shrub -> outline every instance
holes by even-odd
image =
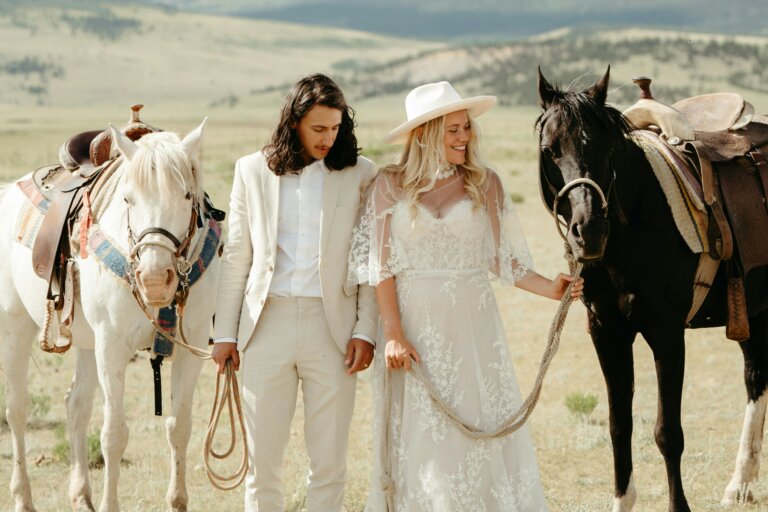
[[[596,395],[592,394],[586,394],[578,392],[574,392],[565,397],[565,405],[572,414],[580,418],[585,418],[591,415],[591,414],[597,405],[598,399]]]
[[[68,440],[65,426],[62,423],[55,428],[55,435],[57,440],[52,449],[52,455],[55,460],[59,462],[68,464],[70,460],[70,445]],[[87,455],[89,468],[100,468],[104,466],[104,458],[101,450],[100,437],[100,431],[97,430],[87,435],[86,441],[87,445]]]

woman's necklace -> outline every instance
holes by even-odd
[[[456,167],[452,165],[447,168],[448,169],[443,170],[439,170],[436,174],[437,181],[438,180],[440,180],[448,178],[454,175],[456,171]]]

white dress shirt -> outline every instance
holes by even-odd
[[[319,270],[321,217],[324,177],[329,171],[322,160],[317,160],[302,169],[299,175],[287,174],[280,176],[280,192],[278,208],[277,250],[274,274],[270,283],[269,296],[322,298]],[[355,334],[351,336],[374,344],[373,340],[364,335]],[[236,342],[234,338],[218,338],[214,342]]]
[[[270,284],[269,295],[285,297],[314,297],[318,298],[322,296],[319,272],[321,215],[323,184],[325,175],[328,171],[322,160],[317,160],[304,168],[300,174],[286,174],[280,177],[280,191],[278,207],[277,251],[274,275]]]

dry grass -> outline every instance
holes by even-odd
[[[567,323],[559,352],[552,365],[530,425],[538,452],[544,485],[552,511],[609,511],[612,492],[612,459],[607,424],[606,394],[595,354],[585,330],[585,313],[581,305],[574,305]],[[686,443],[682,475],[693,510],[718,510],[720,496],[732,473],[745,400],[740,352],[736,344],[725,340],[721,329],[689,332],[683,410]],[[517,206],[539,271],[550,276],[565,269],[561,242],[539,200],[535,169],[534,109],[498,109],[481,118],[487,156],[504,178],[508,192],[523,196],[523,202]],[[121,475],[120,489],[124,511],[163,511],[169,468],[163,421],[152,416],[151,373],[144,354],[128,367],[126,400],[131,437]],[[55,161],[56,148],[69,132],[125,118],[125,109],[72,110],[30,108],[23,111],[0,108],[0,181],[6,181],[34,167]],[[36,504],[41,512],[67,510],[66,466],[52,461],[56,423],[64,421],[63,398],[74,363],[74,355],[54,356],[35,351],[30,377],[32,393],[53,397],[47,420],[28,434],[28,457]],[[264,96],[240,110],[209,109],[211,120],[206,136],[204,161],[207,186],[219,206],[225,206],[235,157],[258,149],[273,124],[279,98]],[[656,410],[656,386],[652,355],[641,338],[635,347],[636,369],[635,426],[634,441],[635,479],[639,495],[637,510],[665,510],[667,488],[663,462],[652,437]],[[513,289],[498,288],[497,296],[522,389],[529,390],[534,379],[555,303]],[[242,506],[241,490],[224,494],[211,488],[202,469],[202,440],[213,390],[213,365],[206,365],[197,386],[193,439],[190,446],[189,489],[191,510],[239,510]],[[367,375],[361,376],[352,431],[346,506],[349,511],[363,510],[370,457],[370,392]],[[359,103],[360,138],[369,155],[382,164],[392,159],[392,150],[376,141],[402,118],[399,97]],[[290,510],[301,510],[307,462],[302,439],[302,411],[298,407],[285,464],[286,498]],[[152,108],[145,115],[147,121],[164,128],[185,131],[195,126],[204,112],[181,109]],[[599,403],[588,422],[569,415],[564,398],[574,392],[597,395]],[[11,443],[7,430],[0,430],[0,482],[9,482]],[[768,509],[768,486],[759,482],[752,488],[757,501],[752,510]],[[101,495],[102,470],[90,471],[97,500]],[[0,511],[12,508],[7,490],[0,491]],[[97,406],[90,430],[99,428],[101,411]]]

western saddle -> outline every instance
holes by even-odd
[[[741,341],[749,338],[743,279],[752,269],[768,265],[768,188],[768,116],[755,115],[753,106],[737,93],[716,93],[687,98],[669,106],[656,101],[650,91],[651,78],[641,77],[633,80],[641,89],[640,98],[636,104],[624,111],[624,115],[636,128],[655,131],[666,145],[679,154],[692,172],[680,174],[698,177],[703,201],[708,210],[709,220],[707,235],[709,256],[715,260],[727,262],[729,311],[727,334],[729,338]]]
[[[59,149],[60,164],[41,168],[34,172],[29,186],[34,188],[50,202],[32,246],[32,262],[35,273],[48,283],[45,325],[41,332],[39,341],[43,350],[54,352],[65,352],[71,345],[70,329],[74,307],[74,282],[70,238],[81,219],[81,215],[90,215],[89,211],[83,212],[84,202],[87,210],[90,202],[118,164],[118,155],[112,144],[112,136],[110,130],[93,130],[72,135]],[[140,121],[139,114],[144,105],[131,105],[131,118],[121,131],[132,140],[136,140],[146,134],[160,130]],[[81,252],[86,233],[81,227]],[[58,311],[59,323],[54,320],[54,311]]]

